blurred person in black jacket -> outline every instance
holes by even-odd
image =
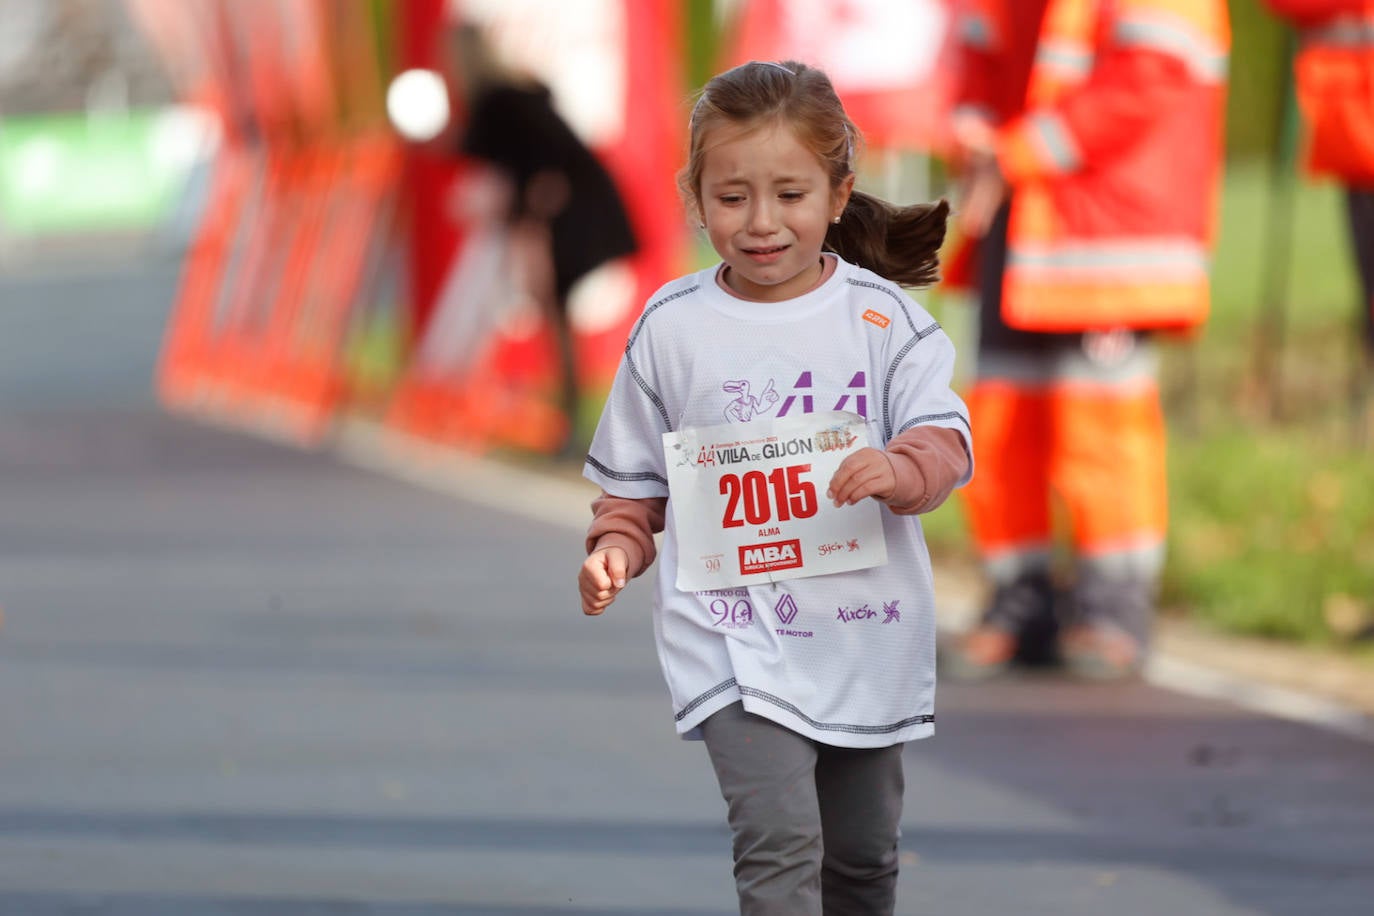
[[[454,124],[448,134],[452,151],[492,167],[484,197],[488,213],[508,225],[516,270],[525,293],[537,300],[555,334],[559,355],[561,407],[570,427],[564,453],[579,452],[576,428],[579,389],[568,305],[569,293],[578,280],[605,263],[634,253],[638,246],[624,203],[609,172],[557,111],[548,86],[501,63],[476,24],[458,22],[451,31],[446,50],[456,97]]]

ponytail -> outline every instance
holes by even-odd
[[[830,226],[826,238],[826,246],[845,259],[904,287],[923,287],[932,285],[939,280],[939,251],[945,237],[949,206],[946,200],[900,207],[858,190],[852,192],[839,222]]]

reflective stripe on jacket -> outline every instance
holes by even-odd
[[[973,0],[961,34],[970,78],[960,101],[968,110],[984,111],[999,125],[998,161],[1013,193],[1003,294],[1003,317],[1009,325],[1039,332],[1121,327],[1183,329],[1200,325],[1209,313],[1209,255],[1213,244],[1222,153],[1222,126],[1230,32],[1225,0]],[[1042,6],[1037,31],[1027,28],[1027,11]],[[1021,98],[1010,99],[999,84],[1025,86]],[[1014,71],[1029,66],[1027,78]]]

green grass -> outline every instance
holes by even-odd
[[[1222,203],[1222,227],[1214,269],[1215,316],[1190,353],[1174,347],[1166,364],[1167,406],[1174,430],[1170,448],[1172,525],[1167,589],[1199,619],[1230,631],[1317,643],[1337,640],[1330,622],[1341,614],[1374,619],[1374,452],[1357,441],[1350,392],[1358,351],[1356,330],[1360,295],[1346,228],[1342,193],[1332,184],[1298,183],[1292,209],[1291,251],[1283,284],[1283,248],[1270,244],[1271,215],[1280,210],[1269,173],[1259,164],[1232,165]],[[1266,340],[1279,341],[1269,362],[1256,357]]]
[[[1173,517],[1166,593],[1200,619],[1230,631],[1309,642],[1324,642],[1333,639],[1326,613],[1342,606],[1367,609],[1374,592],[1374,488],[1370,487],[1369,456],[1331,446],[1323,448],[1320,440],[1272,429],[1256,430],[1235,422],[1194,437],[1176,437],[1170,451]]]

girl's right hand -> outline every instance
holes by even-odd
[[[578,579],[583,614],[591,616],[600,615],[615,599],[619,592],[626,586],[628,579],[628,555],[623,548],[611,546],[597,550],[590,554],[580,568]]]

